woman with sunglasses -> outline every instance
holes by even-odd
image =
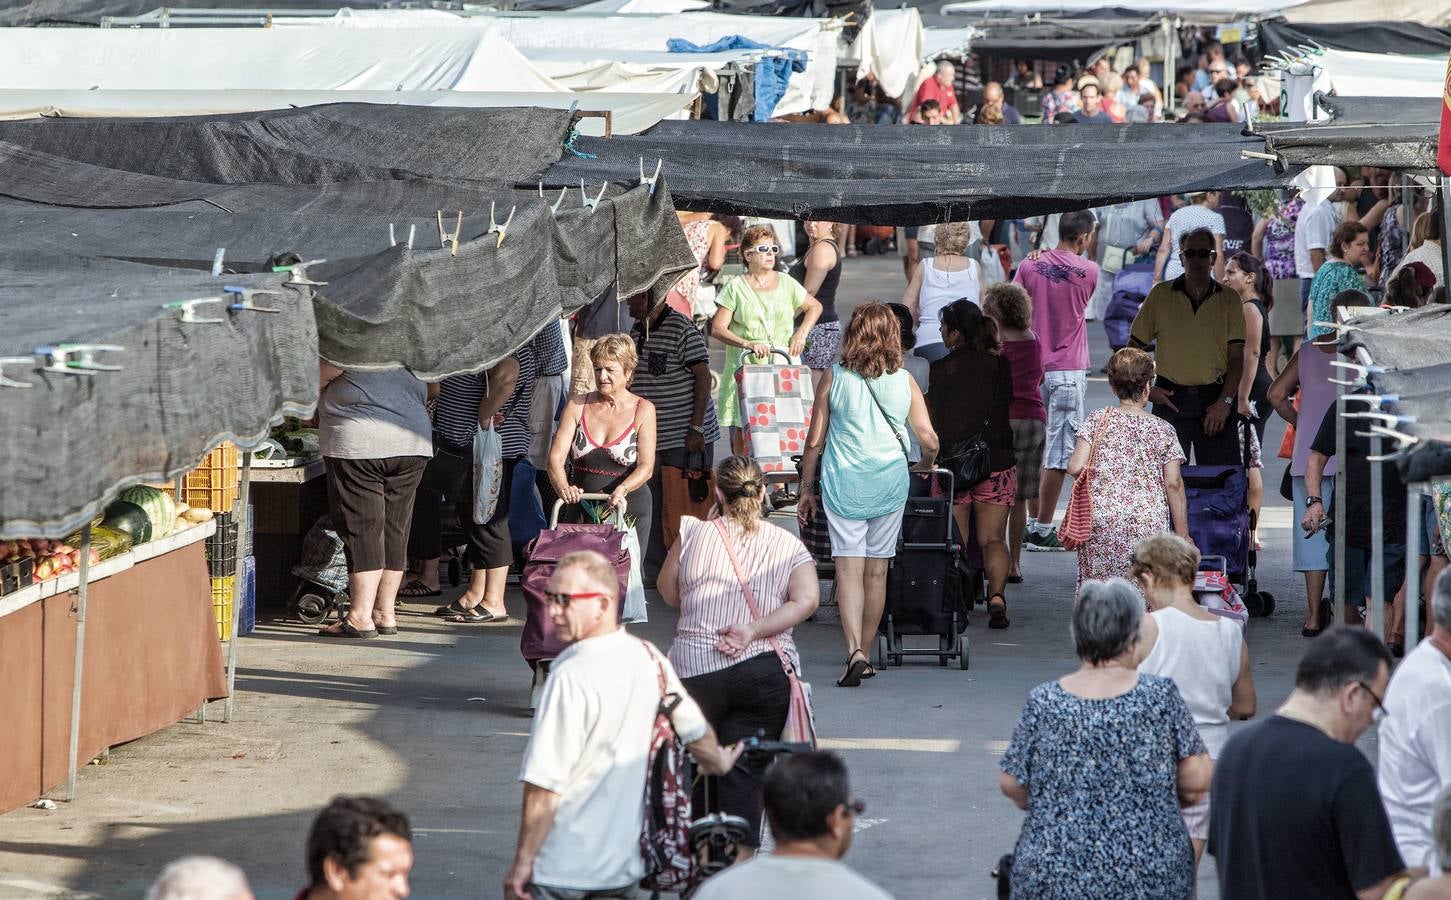
[[[1152,613],[1144,618],[1137,647],[1138,672],[1174,680],[1212,759],[1217,757],[1228,735],[1229,720],[1251,719],[1256,710],[1256,696],[1242,624],[1212,612],[1197,602],[1192,589],[1201,555],[1193,544],[1182,537],[1163,532],[1139,542],[1131,558],[1131,573],[1143,591]],[[1210,807],[1208,794],[1181,811],[1193,846],[1196,870],[1207,842]]]
[[[814,560],[796,535],[762,520],[766,477],[750,457],[732,456],[720,462],[715,475],[715,497],[720,516],[704,521],[688,516],[681,518],[680,533],[660,571],[657,584],[663,601],[681,611],[669,657],[684,685],[722,741],[729,744],[763,731],[768,737],[780,736],[788,716],[792,690],[783,666],[801,667],[791,630],[815,612],[820,596]],[[751,825],[744,856],[753,854],[761,828],[760,785],[771,759],[764,755],[744,756],[733,771],[717,779],[715,809],[706,809],[703,791],[696,795],[700,811],[740,816]],[[750,603],[744,593],[742,576],[751,589]]]
[[[780,249],[774,229],[768,225],[752,225],[743,232],[741,245],[747,272],[730,281],[721,291],[716,301],[718,308],[712,320],[711,335],[726,347],[717,403],[720,424],[730,428],[733,453],[744,453],[744,446],[735,374],[742,364],[742,357],[749,354],[758,362],[769,362],[771,348],[787,348],[793,357],[799,357],[805,348],[809,334],[822,313],[822,306],[801,284],[789,275],[775,270]],[[799,325],[792,325],[798,312],[802,317]]]

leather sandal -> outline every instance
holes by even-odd
[[[1007,612],[1007,606],[1005,596],[1001,593],[993,593],[987,603],[989,621],[987,626],[991,629],[1006,629],[1011,625]]]

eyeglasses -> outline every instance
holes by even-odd
[[[1372,699],[1375,704],[1376,708],[1372,715],[1373,721],[1378,724],[1387,717],[1388,713],[1381,699],[1367,683],[1358,680],[1357,685],[1365,691]]]
[[[781,248],[777,245],[769,245],[763,244],[748,249],[747,252],[753,252],[759,254],[778,254]]]
[[[593,599],[610,599],[609,595],[597,592],[566,593],[545,591],[544,598],[547,606],[556,606],[567,610],[571,602]]]
[[[1187,259],[1212,259],[1217,255],[1216,251],[1208,249],[1187,249],[1181,251],[1181,256]]]

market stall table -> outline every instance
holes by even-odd
[[[251,477],[250,502],[254,534],[253,553],[256,559],[256,600],[259,614],[265,609],[272,615],[281,617],[297,583],[291,569],[301,560],[303,538],[315,521],[328,510],[323,458],[319,457],[281,460],[255,460]]]

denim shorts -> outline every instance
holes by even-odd
[[[1082,371],[1050,371],[1045,374],[1042,388],[1047,417],[1042,465],[1043,469],[1064,470],[1075,448],[1077,436],[1085,415],[1086,377]]]

